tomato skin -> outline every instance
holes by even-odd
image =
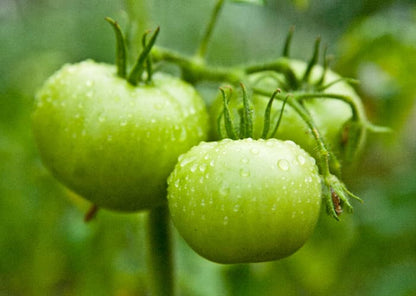
[[[56,178],[72,190],[101,207],[123,211],[135,211],[149,208],[166,202],[166,179],[173,168],[179,155],[206,138],[207,130],[207,115],[204,103],[193,87],[178,79],[161,73],[155,73],[152,85],[131,86],[127,81],[116,76],[116,70],[113,66],[88,60],[77,64],[65,66],[49,78],[37,94],[32,119],[35,138],[43,162]]]
[[[352,116],[351,106],[341,100],[324,98],[304,99],[304,105],[311,115],[326,144],[341,160],[344,158],[343,151],[343,146],[346,142],[343,138],[344,128]],[[318,153],[316,141],[312,135],[310,130],[306,124],[300,117],[290,106],[286,105],[283,117],[275,138],[294,141],[314,157],[318,157]],[[251,97],[254,111],[253,115],[254,119],[254,138],[259,138],[262,132],[264,119],[264,112],[270,97],[254,94]],[[365,120],[365,114],[363,105],[359,97],[351,86],[345,82],[339,82],[324,90],[323,93],[330,93],[349,96],[354,102],[358,108],[358,112],[361,118]],[[252,74],[249,78],[253,87],[259,88],[272,94],[277,88],[283,88],[282,84],[268,76],[269,71]],[[222,98],[220,95],[215,99],[210,111],[211,117],[212,133],[211,138],[216,139],[220,138],[218,132],[217,119],[223,107]],[[238,123],[238,109],[241,108],[241,97],[238,92],[234,92],[229,104],[234,115],[236,126]],[[300,81],[307,65],[305,62],[291,59],[289,63],[297,78]],[[310,86],[315,83],[320,79],[323,68],[317,64],[313,69],[309,81]],[[271,114],[272,122],[275,123],[282,107],[282,101],[274,101]],[[340,76],[332,71],[328,70],[325,78],[324,85],[328,84],[340,78]],[[306,88],[288,92],[295,95],[313,91]],[[366,138],[365,129],[359,144],[358,151],[362,148]],[[278,75],[282,81],[285,79],[282,75]],[[224,125],[221,129],[225,135]]]
[[[227,263],[262,262],[279,259],[291,254],[301,247],[310,236],[318,219],[321,201],[321,190],[320,179],[314,159],[293,142],[274,139],[264,140],[253,140],[249,138],[235,141],[227,139],[218,142],[202,143],[180,157],[179,161],[168,180],[168,202],[173,221],[179,232],[191,247],[202,256],[214,262]]]

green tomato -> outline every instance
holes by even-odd
[[[182,81],[166,74],[155,73],[151,85],[131,86],[127,81],[116,76],[115,66],[97,63],[89,60],[77,64],[66,65],[51,77],[46,82],[37,94],[33,114],[33,130],[42,160],[56,178],[73,191],[101,207],[121,211],[135,211],[150,208],[166,202],[166,179],[173,168],[179,155],[206,138],[208,117],[204,103],[193,87]]]
[[[321,200],[321,189],[320,178],[313,158],[292,141],[283,141],[275,139],[263,140],[255,140],[249,138],[240,140],[225,139],[218,142],[203,142],[180,157],[178,162],[168,180],[168,203],[174,224],[187,243],[200,255],[215,262],[226,263],[260,262],[274,260],[288,256],[300,248],[311,235],[319,216]]]
[[[326,144],[340,159],[345,158],[343,154],[349,122],[352,116],[352,111],[350,106],[346,103],[340,100],[323,98],[314,98],[304,100],[304,105],[311,115]],[[306,124],[294,110],[290,106],[286,105],[281,123],[275,137],[280,139],[291,140],[297,143],[314,157],[318,157],[318,153],[317,144],[310,130]],[[254,138],[259,138],[262,132],[264,120],[264,113],[270,97],[254,94],[251,98],[254,110]],[[283,88],[282,84],[272,76],[271,72],[263,72],[250,75],[249,80],[252,87],[260,88],[271,94],[278,88]],[[325,89],[322,93],[329,93],[349,96],[354,101],[358,108],[358,112],[361,118],[365,119],[364,107],[359,97],[351,86],[345,82],[341,81]],[[223,108],[222,97],[218,96],[211,108],[211,115],[213,136],[214,140],[219,138],[218,132],[217,119]],[[320,79],[323,70],[321,66],[317,65],[313,68],[308,84],[297,90],[288,91],[289,93],[298,94],[305,92],[312,92],[314,89],[307,89]],[[297,78],[300,82],[307,65],[307,64],[301,61],[295,60],[290,60],[289,63]],[[238,119],[238,110],[242,107],[241,98],[238,94],[238,92],[234,92],[229,104],[235,119]],[[274,101],[271,115],[272,123],[277,121],[282,105],[282,101]],[[338,74],[328,70],[323,84],[325,85],[341,78]],[[362,147],[366,137],[365,129],[359,138],[358,151]],[[281,81],[285,81],[283,75],[277,75]],[[225,129],[223,125],[220,127],[224,134]],[[234,125],[238,125],[238,120],[236,120]]]

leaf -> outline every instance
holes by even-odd
[[[228,0],[231,2],[238,3],[251,4],[263,6],[266,4],[266,0]]]

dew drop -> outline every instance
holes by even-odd
[[[234,212],[238,212],[240,208],[240,205],[238,204],[236,204],[233,209]]]
[[[127,121],[126,120],[122,120],[120,123],[120,126],[126,126],[127,125]]]
[[[197,168],[197,164],[193,164],[190,169],[191,172],[195,172]]]
[[[259,152],[260,151],[256,148],[251,148],[250,150],[252,154],[257,155]]]
[[[226,225],[228,224],[228,216],[225,216],[224,219],[223,224]]]
[[[220,195],[225,196],[227,196],[229,194],[230,190],[230,188],[225,186],[224,186],[220,188],[219,191]]]
[[[206,163],[204,163],[199,166],[199,170],[202,172],[206,171],[207,166]]]
[[[278,167],[282,170],[285,171],[289,170],[289,167],[290,165],[288,161],[284,159],[280,159],[277,163]]]
[[[164,106],[160,103],[156,103],[155,105],[154,103],[154,108],[158,110],[161,110],[163,107]]]
[[[240,160],[241,162],[242,163],[247,164],[249,162],[248,158],[244,157]]]
[[[243,177],[248,177],[250,176],[250,172],[246,169],[244,169],[244,168],[240,170],[240,176]]]
[[[182,128],[179,138],[179,141],[182,142],[186,140],[187,138],[187,132],[186,128]]]
[[[306,160],[305,159],[302,155],[298,155],[297,158],[297,159],[300,164],[300,165],[304,165]]]
[[[110,142],[112,141],[112,135],[108,135],[107,137],[107,141]]]
[[[176,188],[180,188],[179,187],[180,180],[178,178],[176,181],[175,179],[174,185]]]

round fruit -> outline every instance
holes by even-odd
[[[304,105],[311,115],[317,127],[324,139],[328,147],[341,159],[343,159],[343,147],[345,143],[346,126],[351,118],[352,114],[351,107],[346,103],[337,99],[316,97],[312,99],[304,99]],[[318,157],[316,148],[317,144],[307,125],[291,107],[287,105],[284,112],[281,123],[275,137],[281,139],[285,139],[294,141],[313,156]],[[323,70],[321,66],[317,65],[312,70],[311,75],[307,84],[300,84],[300,88],[295,90],[285,89],[285,85],[280,81],[284,81],[283,75],[273,73],[269,71],[253,74],[249,78],[251,82],[251,87],[257,88],[271,94],[279,87],[283,90],[296,96],[303,93],[319,92],[313,87],[320,78]],[[264,112],[270,97],[263,96],[255,93],[250,97],[254,108],[254,138],[261,137],[264,119]],[[341,81],[325,89],[320,92],[349,96],[354,102],[357,107],[360,118],[365,118],[363,105],[359,97],[351,86],[345,82]],[[218,96],[211,108],[211,115],[213,130],[213,139],[219,139],[218,132],[217,119],[223,108],[222,97]],[[307,64],[301,61],[291,60],[289,63],[298,80],[302,81],[302,76],[306,68]],[[230,99],[229,105],[236,120],[241,105],[241,99],[236,91]],[[272,122],[276,122],[282,107],[282,101],[275,100],[271,114]],[[342,77],[328,69],[323,85],[326,85]],[[362,145],[365,139],[365,132],[361,136],[358,151]],[[223,124],[220,129],[225,130]],[[234,125],[238,125],[238,119]]]
[[[161,73],[154,73],[152,84],[146,85],[132,86],[124,79],[117,76],[115,67],[89,60],[77,64],[66,65],[51,77],[46,82],[37,94],[33,116],[33,130],[43,163],[48,167],[55,177],[72,190],[101,207],[124,211],[134,211],[150,208],[166,201],[166,179],[176,163],[178,156],[205,139],[207,132],[207,116],[204,103],[193,87],[178,79]]]
[[[187,243],[200,255],[215,262],[226,263],[260,262],[274,260],[290,255],[302,246],[312,233],[319,215],[321,200],[321,189],[320,178],[313,158],[293,142],[274,139],[262,140],[253,140],[248,138],[240,140],[225,139],[218,142],[202,143],[180,157],[178,162],[168,180],[168,203],[174,224]]]

